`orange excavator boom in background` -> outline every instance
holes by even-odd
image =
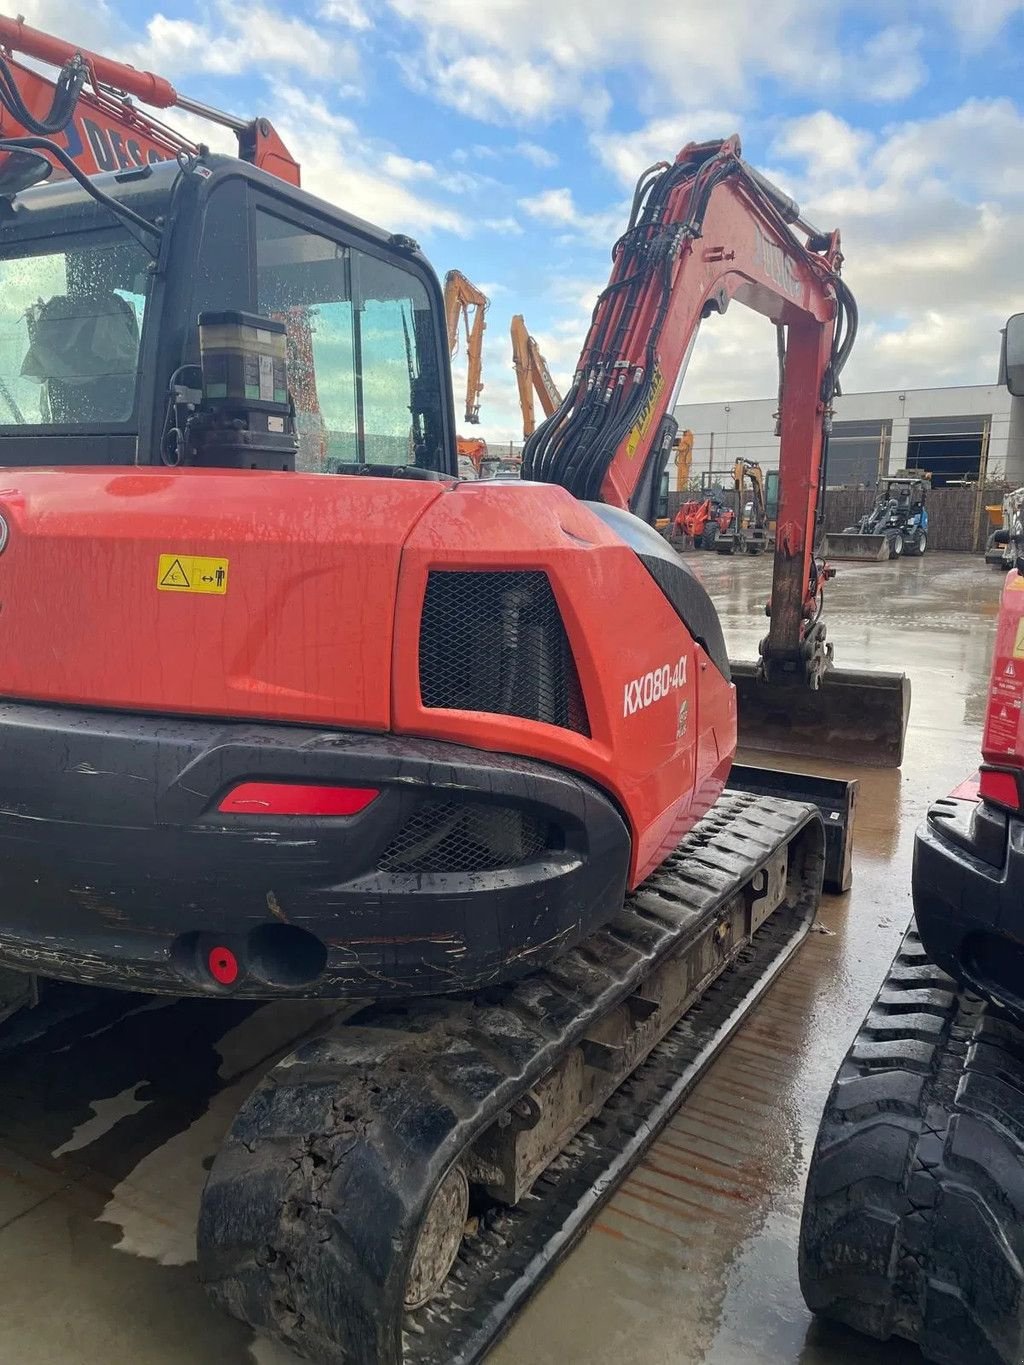
[[[486,321],[486,313],[491,300],[459,270],[449,270],[445,276],[444,297],[449,350],[452,357],[457,353],[460,321],[463,325],[466,344],[467,370],[465,420],[473,425],[479,423],[480,395],[483,389],[482,374],[482,347]]]
[[[514,367],[516,374],[522,418],[524,438],[531,436],[536,427],[534,401],[534,393],[539,400],[545,416],[550,418],[563,400],[553,380],[546,362],[535,339],[528,331],[522,313],[512,317],[510,329]]]
[[[178,108],[230,129],[238,136],[238,157],[296,186],[300,184],[300,168],[267,118],[242,119],[182,95],[164,78],[110,59],[27,26],[23,20],[0,16],[0,138],[24,137],[54,138],[67,154],[64,160],[45,148],[0,149],[0,193],[9,194],[44,179],[129,169],[182,156],[195,157],[200,147],[136,107],[135,98],[158,109]],[[57,79],[49,78],[12,57],[14,52],[60,68]]]

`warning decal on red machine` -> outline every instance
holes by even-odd
[[[1017,751],[1020,728],[1022,703],[1024,699],[1024,663],[1005,657],[996,660],[987,709],[983,747],[986,751],[1011,754]]]

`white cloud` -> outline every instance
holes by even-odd
[[[414,160],[398,154],[389,152],[384,155],[381,164],[386,173],[401,181],[428,179],[434,178],[436,174],[435,168],[430,163],[420,160]]]
[[[609,247],[626,225],[628,206],[618,203],[605,210],[593,213],[582,212],[576,204],[571,190],[566,187],[545,189],[534,195],[521,198],[518,202],[519,206],[528,216],[547,226],[572,230],[560,240],[570,242],[577,236],[582,236],[598,244]]]
[[[840,226],[845,256],[844,275],[858,300],[862,326],[843,381],[848,391],[988,382],[995,378],[999,327],[1023,299],[1013,264],[1024,257],[1024,115],[1008,100],[971,100],[939,117],[902,122],[875,136],[822,112],[791,121],[781,129],[771,153],[785,165],[775,174],[821,227]],[[761,319],[735,304],[724,318],[709,321],[698,341],[683,395],[684,401],[724,401],[772,394],[776,382],[772,332]]]
[[[521,198],[518,205],[532,217],[546,224],[561,225],[577,225],[580,220],[580,214],[575,204],[571,190],[565,187],[559,187],[545,190],[535,195]]]
[[[1024,12],[1024,2],[1020,0],[976,0],[972,3],[966,3],[962,0],[937,0],[937,7],[957,30],[963,42],[969,49],[980,50],[992,42],[1012,16]]]
[[[539,168],[548,169],[555,167],[558,163],[558,156],[546,147],[530,141],[521,141],[513,148],[517,154]]]
[[[275,126],[302,163],[303,187],[332,203],[391,230],[416,234],[441,230],[465,237],[474,225],[464,215],[424,193],[414,169],[421,164],[398,156],[398,175],[394,163],[388,170],[388,155],[382,156],[378,145],[361,134],[351,119],[331,111],[322,99],[312,98],[307,90],[281,84],[274,89]]]
[[[368,30],[371,26],[371,22],[359,0],[324,0],[318,11],[319,16],[327,21],[344,24],[355,30]]]
[[[521,236],[523,232],[521,224],[512,215],[498,218],[486,218],[481,220],[481,224],[485,230],[504,235]]]
[[[888,101],[905,97],[921,84],[926,73],[918,51],[922,31],[901,23],[884,26],[869,34],[855,53],[839,46],[839,6],[814,6],[804,0],[728,0],[682,5],[676,0],[635,0],[629,5],[594,4],[592,0],[504,0],[499,4],[471,4],[463,0],[388,0],[393,10],[419,30],[422,46],[405,68],[424,90],[472,117],[517,123],[542,122],[567,109],[599,125],[610,102],[604,81],[611,71],[641,70],[661,109],[668,98],[682,110],[702,108],[714,103],[746,105],[757,81],[767,76],[800,93],[829,93],[841,89],[861,99]],[[847,10],[863,14],[863,8],[845,0]]]
[[[318,81],[331,81],[337,87],[351,89],[361,73],[358,50],[351,41],[329,38],[324,31],[263,4],[243,9],[219,0],[215,18],[210,24],[156,14],[147,22],[144,38],[133,47],[132,59],[135,64],[172,76],[182,72],[198,71],[221,75],[248,74],[272,64],[277,71],[293,71]]]
[[[677,115],[657,117],[639,129],[629,132],[604,132],[591,134],[591,144],[605,166],[613,172],[623,184],[631,187],[646,168],[658,161],[673,159],[685,143],[727,137],[740,130],[740,118],[736,113],[720,110],[691,110]]]

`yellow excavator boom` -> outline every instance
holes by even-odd
[[[474,424],[479,423],[480,395],[483,389],[482,374],[482,348],[489,298],[460,271],[450,270],[446,275],[444,292],[448,342],[451,355],[455,356],[458,346],[460,321],[463,322],[466,340],[467,374],[465,421]]]

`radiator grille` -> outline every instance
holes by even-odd
[[[547,841],[547,825],[529,814],[512,808],[436,801],[425,803],[409,820],[384,851],[378,862],[379,870],[389,872],[468,872],[514,867],[529,861],[545,848]]]
[[[419,641],[420,689],[425,708],[449,708],[508,715],[542,721],[589,735],[589,726],[578,675],[558,607],[546,573],[533,571],[472,572],[436,570],[429,575]]]

